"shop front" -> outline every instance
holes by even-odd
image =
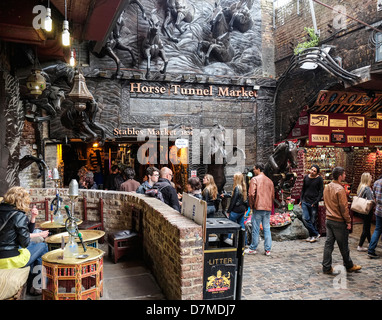
[[[313,164],[318,165],[325,185],[332,181],[331,171],[338,166],[344,167],[346,171],[346,180],[344,186],[349,196],[349,202],[356,193],[362,173],[369,172],[375,181],[381,176],[382,172],[382,128],[382,121],[377,117],[381,99],[381,95],[370,97],[365,93],[343,92],[321,90],[313,107],[304,109],[296,125],[288,138],[300,139],[302,141],[298,156],[298,167],[294,170],[298,175],[291,197],[299,201],[304,177]],[[318,226],[324,231],[324,211],[323,202],[320,202]]]

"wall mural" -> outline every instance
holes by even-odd
[[[132,0],[122,13],[106,44],[99,53],[94,51],[95,43],[89,42],[89,49],[92,53],[90,67],[94,72],[106,68],[116,69],[116,75],[120,75],[121,68],[145,70],[146,80],[166,72],[173,73],[195,73],[215,75],[240,76],[252,76],[261,75],[261,11],[259,1],[249,0],[222,0],[218,2],[189,0],[158,0],[157,2],[144,0],[140,3]]]

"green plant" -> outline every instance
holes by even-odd
[[[298,43],[298,44],[294,50],[294,54],[297,55],[307,48],[318,46],[319,42],[319,37],[315,32],[313,28],[310,28],[304,27],[304,29],[308,34],[310,38],[310,40],[302,43]]]

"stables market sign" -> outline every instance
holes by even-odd
[[[257,91],[253,89],[251,90],[246,89],[246,87],[242,86],[237,89],[233,89],[227,86],[221,86],[217,87],[212,85],[205,87],[201,87],[195,88],[187,86],[187,87],[180,84],[171,84],[167,86],[161,86],[145,85],[141,83],[130,83],[130,94],[155,94],[161,95],[166,94],[170,95],[191,96],[200,96],[204,97],[215,96],[220,97],[243,98],[255,98],[257,95]]]

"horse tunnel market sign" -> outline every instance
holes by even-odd
[[[130,93],[135,94],[166,94],[170,95],[191,96],[200,96],[204,97],[213,96],[221,97],[242,98],[254,98],[258,95],[256,90],[249,90],[242,86],[238,89],[233,89],[227,86],[223,87],[224,86],[215,87],[217,86],[210,85],[207,87],[199,88],[187,87],[180,84],[173,84],[166,86],[157,86],[145,85],[141,83],[130,83]]]

